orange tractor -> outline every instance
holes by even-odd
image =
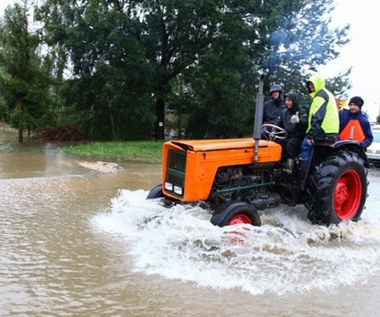
[[[298,204],[304,204],[308,210],[308,218],[312,223],[329,225],[348,220],[358,221],[362,213],[367,196],[368,183],[367,178],[368,160],[365,152],[354,139],[315,145],[307,169],[301,179],[295,175],[284,171],[281,156],[282,149],[275,139],[286,137],[286,131],[279,127],[271,125],[261,125],[264,101],[263,82],[261,79],[256,102],[255,125],[253,138],[200,140],[170,140],[163,145],[162,168],[162,183],[153,188],[146,199],[164,198],[164,202],[192,203],[203,202],[206,209],[212,213],[211,221],[214,225],[221,226],[245,223],[257,226],[261,225],[259,210],[263,210],[283,204],[294,206]],[[261,139],[262,132],[268,136],[268,140]]]

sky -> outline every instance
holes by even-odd
[[[351,1],[343,0],[335,0],[336,8],[332,13],[333,21],[333,26],[342,26],[348,23],[351,25],[350,36],[351,42],[342,49],[339,58],[330,62],[325,66],[319,69],[320,74],[325,77],[332,77],[344,72],[350,67],[352,67],[351,77],[352,89],[346,93],[349,98],[358,95],[364,99],[363,111],[367,112],[371,121],[375,121],[380,112],[380,89],[379,85],[380,71],[379,55],[377,46],[380,30],[380,20],[376,5],[376,1],[370,0]],[[0,14],[2,14],[7,5],[12,5],[16,0],[0,0]]]
[[[327,77],[335,76],[352,66],[351,76],[352,88],[347,94],[349,98],[356,96],[361,96],[364,100],[364,105],[362,110],[368,114],[371,121],[375,121],[380,112],[380,63],[377,62],[380,60],[378,45],[378,41],[380,30],[380,21],[378,12],[375,7],[377,1],[369,0],[352,1],[342,0],[335,0],[336,6],[336,10],[332,14],[334,23],[338,26],[342,26],[348,23],[351,25],[350,35],[351,41],[341,50],[339,58],[330,62],[325,66],[319,69],[321,75]]]

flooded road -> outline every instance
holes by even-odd
[[[82,166],[77,158],[60,157],[51,147],[20,146],[12,144],[11,132],[0,132],[0,316],[251,316],[378,316],[380,286],[380,174],[378,170],[369,170],[369,197],[361,221],[330,228],[309,225],[303,207],[294,209],[284,206],[268,211],[262,215],[263,226],[259,228],[240,228],[238,233],[245,243],[231,244],[231,233],[209,224],[210,215],[198,206],[178,206],[164,208],[159,201],[144,200],[150,188],[159,183],[161,175],[160,166],[125,162],[119,164],[125,169],[118,173],[101,173]]]

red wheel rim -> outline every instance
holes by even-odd
[[[228,225],[247,224],[252,224],[251,218],[244,214],[238,214],[231,218],[231,219],[228,223]]]
[[[342,220],[349,220],[353,219],[357,212],[361,201],[362,191],[362,185],[361,181],[360,176],[357,171],[351,169],[344,172],[338,180],[335,188],[334,197],[334,203],[335,211],[338,217]]]

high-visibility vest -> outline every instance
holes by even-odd
[[[359,121],[354,119],[351,119],[346,125],[344,129],[340,132],[339,137],[342,140],[358,140],[356,141],[361,142],[365,139],[365,135]]]

